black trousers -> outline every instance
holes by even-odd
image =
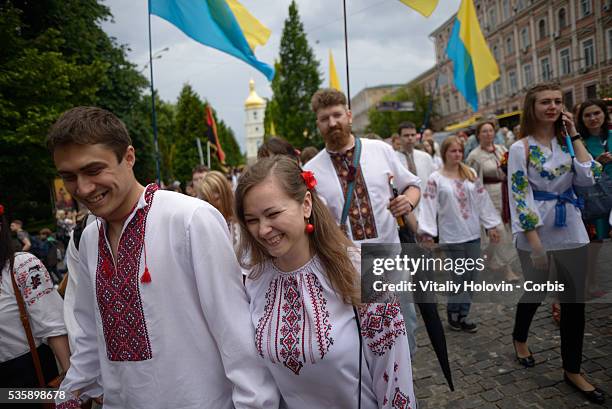
[[[547,253],[549,260],[549,265],[554,264],[556,271],[556,277],[551,277],[548,271],[535,269],[530,257],[530,252],[518,250],[525,281],[542,284],[556,281],[564,285],[564,291],[558,293],[561,307],[560,333],[561,339],[561,353],[563,365],[563,369],[571,373],[580,373],[585,323],[585,307],[584,303],[587,259],[587,246],[574,249],[551,251]],[[521,298],[517,307],[513,335],[513,339],[519,342],[527,342],[530,325],[537,310],[546,296],[547,290],[533,292],[525,292]]]
[[[5,388],[38,388],[39,386],[35,371],[31,353],[29,352],[25,354],[6,362],[0,363],[0,387]],[[42,370],[47,383],[58,376],[58,370],[53,352],[46,344],[42,344],[37,348],[41,363]],[[42,408],[42,404],[19,404],[17,409],[38,409]]]

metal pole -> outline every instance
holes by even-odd
[[[211,163],[210,148],[210,141],[207,141],[207,165],[210,171],[211,167]]]
[[[151,0],[148,0],[148,23],[149,45],[149,53],[150,77],[151,99],[152,119],[153,133],[155,154],[156,166],[157,185],[161,187],[160,162],[160,156],[158,142],[158,138],[156,118],[155,97],[154,85],[153,70],[152,45],[151,26]]]
[[[202,147],[201,145],[201,141],[199,137],[196,137],[196,143],[198,151],[200,163],[200,165],[202,165],[204,164]]]
[[[346,4],[346,0],[343,0],[343,4],[344,26],[344,35],[345,49],[346,71],[347,95],[348,107],[351,108],[350,86],[349,73],[349,68],[348,45],[348,38],[347,25]]]

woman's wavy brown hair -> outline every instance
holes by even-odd
[[[261,159],[256,163],[248,168],[239,180],[235,195],[236,199],[236,215],[241,228],[240,243],[238,251],[238,257],[243,267],[252,270],[249,279],[257,279],[265,262],[272,258],[269,254],[250,233],[246,225],[244,213],[244,199],[249,190],[270,177],[274,177],[280,186],[287,195],[298,203],[303,204],[307,192],[310,192],[312,200],[312,212],[309,220],[315,227],[314,232],[308,236],[311,249],[318,257],[332,286],[336,292],[345,303],[355,305],[359,303],[360,296],[359,289],[359,275],[355,270],[348,253],[349,249],[355,246],[344,234],[335,221],[333,217],[314,189],[308,190],[301,175],[302,170],[295,161],[286,156],[278,155]],[[306,221],[302,220],[298,222],[306,225]]]
[[[535,106],[537,94],[543,91],[558,91],[562,94],[561,87],[555,83],[543,83],[530,88],[525,96],[523,110],[520,123],[520,132],[518,138],[521,139],[535,133],[536,128],[538,125],[538,121],[535,115]],[[563,129],[561,121],[555,121],[555,135],[560,145],[565,145],[564,140]]]
[[[219,195],[220,201],[220,208],[217,209],[224,217],[228,221],[232,221],[234,218],[234,197],[231,185],[224,174],[218,171],[211,171],[206,174],[205,178],[195,185],[197,197],[210,203],[215,193]]]
[[[464,152],[464,148],[460,138],[456,136],[452,136],[445,139],[442,144],[440,149],[441,151],[441,157],[444,164],[446,164],[446,154],[449,149],[453,143],[458,144]],[[460,161],[459,166],[459,174],[462,179],[466,179],[473,183],[476,179],[476,176],[472,169],[464,163]]]

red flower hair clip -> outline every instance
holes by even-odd
[[[1,217],[4,213],[4,206],[0,204],[0,215]]]
[[[312,189],[317,185],[317,181],[312,171],[304,171],[300,173],[302,178],[303,178],[306,185],[308,189]]]

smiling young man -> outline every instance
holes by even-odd
[[[325,142],[325,148],[303,167],[313,172],[318,182],[317,193],[325,199],[327,206],[339,224],[341,224],[346,199],[351,182],[353,187],[344,228],[349,238],[358,246],[364,243],[399,244],[399,240],[396,217],[407,215],[413,211],[420,198],[420,180],[404,166],[391,146],[382,141],[367,139],[357,139],[351,132],[352,115],[346,104],[347,100],[342,92],[332,89],[322,89],[313,94],[311,106],[317,117],[317,126]],[[409,331],[410,351],[415,352],[416,342],[413,333],[416,326],[416,316],[413,304],[407,304],[404,313]],[[389,184],[389,176],[393,176],[394,183],[400,193],[398,197],[391,200],[392,193]],[[361,146],[357,166],[354,166],[357,142]]]
[[[75,273],[79,275],[75,296],[74,315],[82,330],[76,337],[70,368],[61,387],[68,399],[58,403],[58,409],[78,407],[78,397],[98,397],[103,391],[104,409],[229,408],[266,408],[278,406],[278,394],[270,376],[256,355],[247,302],[241,281],[241,275],[223,218],[214,208],[205,202],[172,192],[158,190],[156,185],[143,186],[134,177],[135,152],[125,125],[110,112],[94,107],[78,107],[65,112],[51,128],[47,141],[57,169],[71,195],[86,205],[98,219],[83,231],[79,247],[80,267]],[[104,390],[96,386],[99,380]]]

